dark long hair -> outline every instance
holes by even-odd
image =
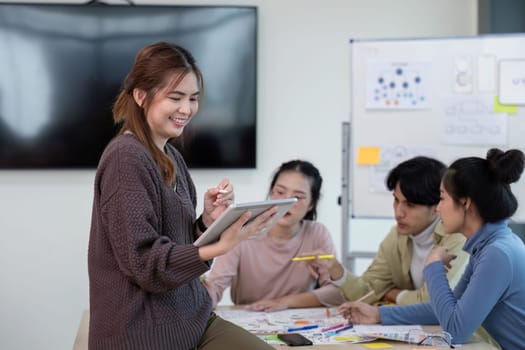
[[[283,172],[292,171],[299,172],[308,179],[310,184],[311,208],[302,219],[313,220],[317,219],[317,205],[321,195],[321,188],[323,180],[318,169],[310,162],[302,160],[293,160],[281,164],[281,165],[274,173],[270,186],[269,192],[270,194],[278,178]]]
[[[524,169],[524,155],[521,150],[513,149],[504,152],[498,149],[494,148],[488,151],[485,159],[478,157],[471,157],[461,158],[453,162],[447,170],[443,178],[443,186],[457,204],[460,204],[460,198],[470,198],[475,205],[482,219],[486,222],[494,222],[508,218],[516,212],[518,205],[517,199],[511,191],[510,184],[518,181]]]
[[[121,90],[113,107],[113,116],[115,123],[122,123],[120,133],[130,130],[152,155],[161,172],[166,183],[170,185],[174,183],[176,172],[175,166],[165,153],[156,147],[152,138],[151,131],[146,119],[146,113],[155,95],[164,89],[176,87],[189,72],[193,72],[196,76],[201,94],[204,87],[203,77],[191,53],[181,47],[171,43],[163,42],[158,42],[142,48],[137,54],[133,66],[123,82]],[[140,89],[146,93],[144,106],[138,106],[133,97],[133,89]]]

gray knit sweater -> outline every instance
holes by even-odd
[[[209,269],[209,262],[200,261],[197,248],[193,247],[196,197],[195,188],[180,153],[171,145],[166,145],[166,152],[175,162],[177,171],[176,190],[166,185],[154,160],[133,135],[120,135],[110,142],[101,158],[96,174],[91,228],[88,255],[88,264],[90,287],[90,309],[89,346],[90,350],[105,349],[189,349],[196,346],[204,331],[211,312],[211,302],[208,294],[198,277]]]

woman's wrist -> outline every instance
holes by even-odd
[[[201,232],[205,232],[206,231],[208,227],[203,221],[203,215],[201,214],[198,218],[196,222],[198,228]]]
[[[222,244],[220,244],[220,242],[210,244],[199,247],[199,257],[204,261],[210,260],[222,255],[226,253],[229,250]]]

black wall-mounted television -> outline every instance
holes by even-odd
[[[96,168],[103,149],[116,132],[112,119],[112,106],[125,76],[130,69],[136,53],[143,46],[161,40],[175,42],[193,53],[205,77],[205,95],[198,114],[186,128],[181,142],[176,142],[190,168],[216,169],[221,168],[256,168],[256,91],[257,8],[252,6],[135,6],[96,4],[92,5],[0,3],[0,169],[51,169]]]

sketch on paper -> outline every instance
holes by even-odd
[[[372,60],[367,63],[366,82],[366,108],[371,109],[392,109],[396,110],[405,109],[423,109],[430,108],[429,92],[431,67],[430,63],[418,62]]]
[[[214,310],[219,316],[257,335],[267,343],[275,345],[281,345],[285,344],[277,339],[276,334],[290,331],[290,327],[297,328],[296,332],[304,336],[310,340],[315,344],[327,344],[356,343],[367,342],[375,340],[376,338],[357,334],[352,327],[345,326],[346,321],[338,313],[337,308],[317,308],[286,309],[274,312],[255,312],[242,309],[238,309]],[[303,325],[305,330],[300,330]]]
[[[382,192],[388,193],[385,182],[390,170],[400,163],[413,157],[420,156],[436,157],[437,151],[437,147],[433,146],[417,145],[381,145],[381,153],[380,162],[378,165],[370,167],[370,186],[369,191],[377,193]]]
[[[443,108],[441,130],[441,141],[443,144],[456,145],[474,145],[491,146],[506,145],[508,141],[507,118],[507,114],[497,113],[494,112],[492,96],[480,96],[478,97],[453,97],[445,98],[443,102]]]
[[[499,101],[503,104],[510,104],[525,105],[525,59],[517,59],[515,60],[504,60],[500,61],[499,90]]]
[[[478,70],[478,73],[476,77],[478,82],[478,88],[479,92],[484,92],[495,93],[496,89],[497,69],[497,63],[496,56],[492,55],[485,54],[478,56],[478,62],[477,66]]]

